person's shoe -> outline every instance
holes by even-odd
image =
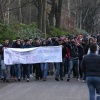
[[[76,78],[76,76],[73,76],[73,78]]]
[[[54,72],[52,70],[51,75],[52,77],[54,73]]]
[[[17,78],[15,76],[14,80],[17,81]]]
[[[33,77],[37,76],[35,75],[37,74],[33,73]]]
[[[3,80],[3,78],[0,79]]]
[[[11,76],[10,79],[13,79],[13,76]]]
[[[59,81],[59,78],[55,78],[56,81]]]
[[[46,81],[46,78],[43,78],[43,81]]]
[[[86,80],[82,80],[83,83],[86,83]]]
[[[40,77],[40,81],[41,80],[44,78]]]
[[[82,79],[82,76],[80,76],[80,79]]]
[[[9,79],[7,79],[6,82],[9,83]]]
[[[3,82],[7,81],[6,80],[5,76],[3,79]]]
[[[60,80],[63,80],[63,78],[60,78]]]
[[[85,83],[85,80],[82,80],[83,83]]]
[[[18,78],[18,81],[20,81],[20,78]]]
[[[25,78],[22,79],[25,80]]]
[[[79,77],[77,80],[80,81]]]
[[[29,82],[29,79],[27,77],[27,82]]]
[[[33,74],[30,74],[30,78],[34,77],[33,76]]]
[[[38,81],[39,79],[40,78],[36,78],[35,81]]]
[[[70,80],[70,78],[67,78],[67,82],[71,81]]]

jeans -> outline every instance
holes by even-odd
[[[22,64],[21,67],[22,72],[21,73],[21,78],[22,76],[24,80],[26,77],[24,76],[27,76],[28,80],[30,78],[30,74],[31,64]]]
[[[43,78],[46,78],[47,76],[48,64],[49,63],[41,63],[41,69],[43,76]]]
[[[86,74],[84,72],[83,75],[82,79],[85,80],[86,80]]]
[[[38,78],[42,79],[42,75],[40,63],[36,63],[38,64],[34,64],[34,69],[35,67],[36,73],[35,78],[38,79],[40,79]]]
[[[1,77],[1,64],[0,66],[0,79]]]
[[[10,78],[10,70],[11,66],[10,65],[6,65],[4,64],[4,60],[2,60],[1,63],[1,78],[6,78],[8,81]]]
[[[62,61],[60,64],[60,78],[63,78],[64,74],[64,67]]]
[[[72,59],[74,58],[70,59],[69,64],[68,77],[69,79],[73,68],[74,67],[75,67],[75,71],[76,71],[77,78],[79,78],[79,60],[77,59]]]
[[[17,78],[21,78],[21,65],[20,64],[16,64],[14,65],[15,69],[15,73]]]
[[[11,71],[10,69],[11,75],[11,76],[15,77],[16,76],[15,73],[15,69],[14,65],[11,65]]]
[[[56,72],[55,73],[55,78],[59,78],[60,70],[60,63],[55,63]]]
[[[83,78],[83,75],[81,67],[81,62],[83,61],[79,60],[79,70],[80,78]]]
[[[64,58],[63,60],[64,68],[64,74],[65,76],[68,72],[69,65],[69,61],[68,58]]]
[[[2,76],[0,77],[5,78],[8,80],[10,79],[10,70],[11,66],[7,65],[5,65],[6,69],[1,69],[2,75]]]
[[[30,76],[30,73],[31,65],[29,64],[26,65],[26,71],[27,77],[29,80]]]
[[[90,99],[91,100],[95,100],[95,90],[97,94],[98,95],[96,99],[96,100],[100,100],[100,77],[96,77],[90,76],[91,77],[86,77],[86,79],[89,91]]]
[[[22,64],[21,67],[22,72],[21,75],[22,78],[25,79],[26,73],[26,65],[24,64]]]

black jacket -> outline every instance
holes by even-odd
[[[89,53],[91,54],[85,56],[82,61],[81,68],[82,66],[82,70],[86,75],[87,76],[93,76],[100,77],[100,55],[97,55],[93,53]]]
[[[79,57],[78,53],[78,51],[79,53],[78,48],[75,43],[71,43],[70,46],[70,55],[73,59],[74,56],[74,58],[78,58]]]
[[[84,49],[82,45],[81,44],[77,46],[78,48],[78,52],[80,62],[81,61],[83,57],[84,51]]]
[[[17,44],[17,42],[15,42],[12,44],[12,48],[21,48],[23,46],[21,44]]]
[[[55,41],[54,44],[54,46],[59,46],[59,45],[58,41]]]
[[[32,48],[32,45],[24,44],[25,45],[21,48]]]
[[[1,59],[4,60],[4,51],[2,50],[4,46],[5,47],[10,48],[11,47],[10,44],[6,44],[8,45],[4,44],[0,47],[0,51]]]

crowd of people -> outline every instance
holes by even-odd
[[[43,38],[35,38],[34,40],[31,38],[25,40],[20,38],[21,37],[17,37],[15,41],[14,39],[13,41],[10,45],[9,41],[10,40],[6,38],[4,41],[4,45],[3,43],[0,47],[0,55],[1,59],[0,70],[0,77],[3,82],[9,82],[11,78],[15,80],[16,81],[26,80],[28,82],[30,81],[30,77],[33,76],[34,76],[36,81],[41,80],[46,81],[50,70],[51,72],[51,74],[55,73],[55,79],[56,81],[63,80],[65,76],[66,78],[67,76],[67,81],[69,82],[71,78],[71,76],[79,81],[80,81],[81,78],[85,83],[86,75],[85,77],[85,72],[82,71],[81,64],[82,60],[84,56],[84,55],[88,55],[90,52],[90,45],[94,43],[96,43],[98,46],[97,52],[96,52],[99,56],[100,52],[99,48],[100,46],[100,36],[98,35],[88,35],[89,34],[85,35],[69,36],[64,36],[60,37],[56,36],[45,39]],[[64,62],[54,63],[56,62],[48,63],[44,63],[28,64],[24,64],[6,65],[4,63],[4,48],[28,48],[44,46],[58,46],[61,45],[62,47],[62,61]]]

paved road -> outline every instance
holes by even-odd
[[[0,100],[89,100],[88,95],[88,90],[86,84],[86,83],[79,82],[75,79],[71,78],[73,79],[69,82],[65,81],[67,80],[57,82],[57,81],[54,80],[54,77],[50,77],[52,76],[48,77],[47,81],[45,82],[41,81],[43,80],[38,81],[34,81],[34,79],[31,79],[31,81],[29,83],[25,81],[17,82],[15,82],[13,81],[8,84],[9,83],[4,83],[0,81]]]

